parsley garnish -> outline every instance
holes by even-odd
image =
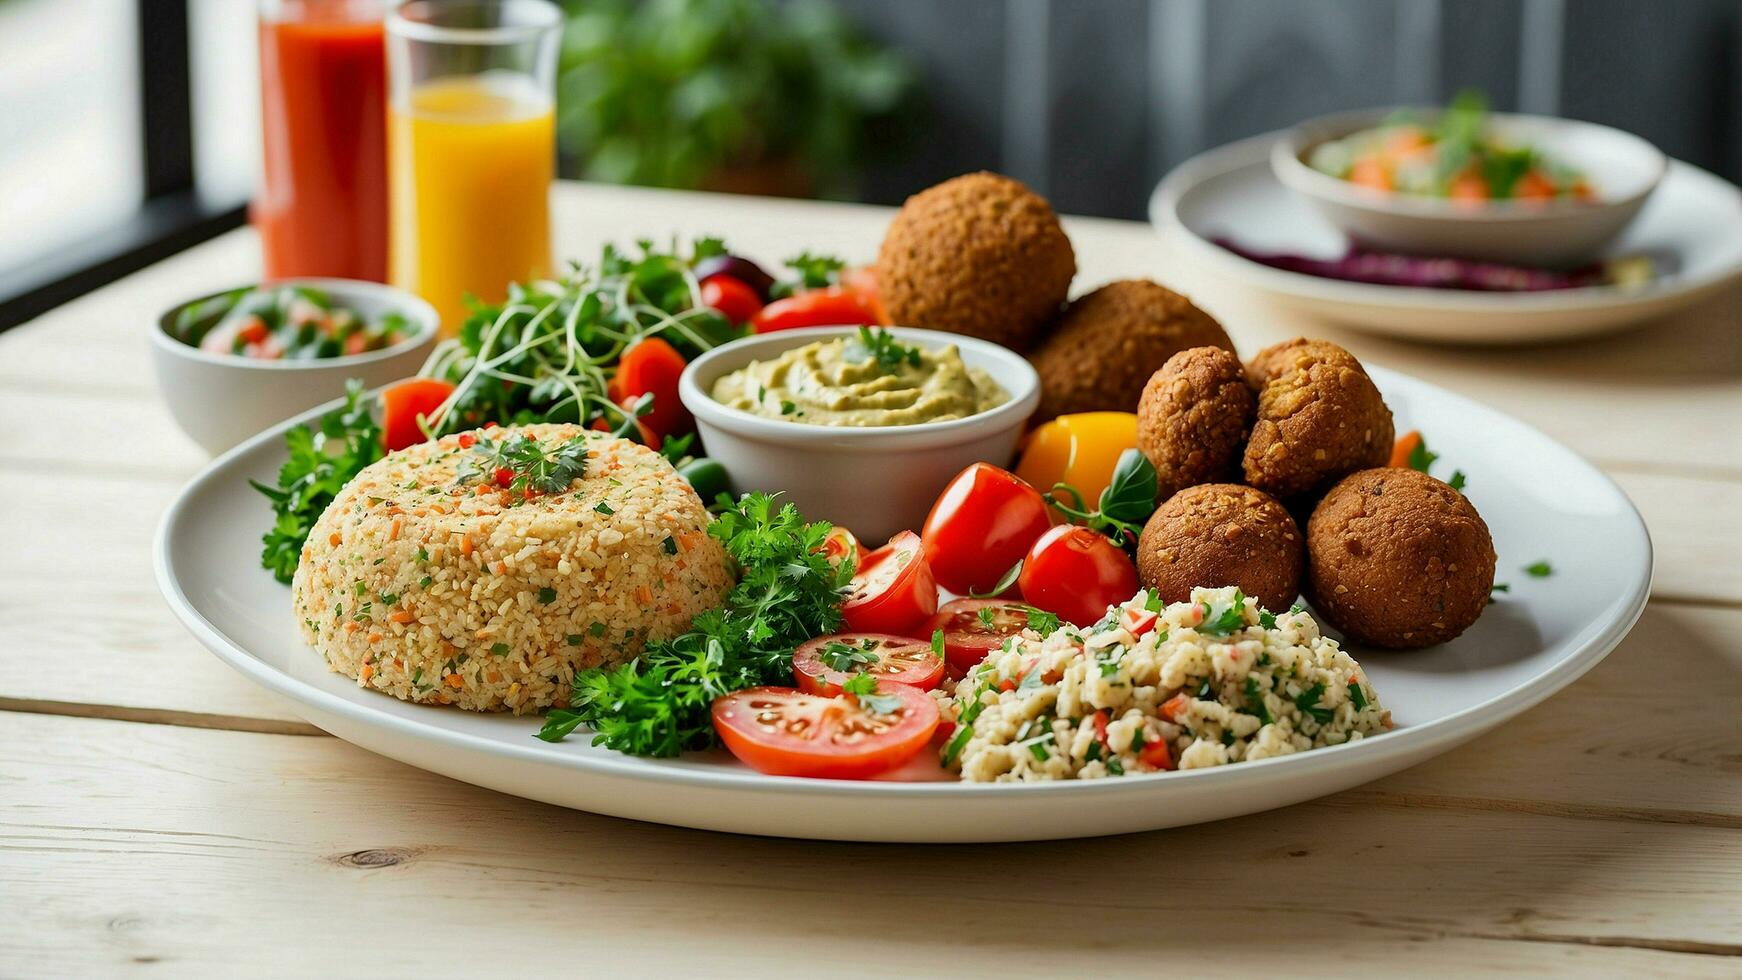
[[[1348,685],[1348,691],[1351,698],[1358,710],[1363,710],[1367,707],[1369,702],[1361,685],[1358,682],[1352,681]]]
[[[981,624],[989,630],[995,629],[995,615],[993,611],[993,607],[982,607],[976,611],[976,617]]]
[[[868,640],[865,645],[856,646],[836,641],[832,641],[824,645],[818,656],[819,660],[831,670],[844,673],[857,671],[862,667],[874,666],[880,659],[879,655],[872,651],[875,641]]]
[[[1033,606],[1029,606],[1026,611],[1027,617],[1027,627],[1034,631],[1044,639],[1060,628],[1060,621],[1058,616],[1054,613],[1043,610]]]
[[[1233,602],[1218,611],[1216,607],[1207,605],[1204,620],[1196,629],[1197,633],[1211,635],[1225,635],[1245,627],[1244,613],[1246,600],[1242,591],[1236,590]]]
[[[494,655],[500,657],[508,654],[511,648],[507,643],[501,642],[491,645],[490,652]]]
[[[321,417],[316,428],[294,426],[286,432],[287,460],[280,469],[275,488],[250,480],[251,485],[270,500],[276,517],[272,527],[263,537],[262,566],[272,571],[277,581],[290,584],[300,558],[301,550],[315,522],[347,482],[383,455],[381,430],[369,411],[373,400],[364,400],[362,382],[354,379],[348,382],[345,404]]]
[[[1246,713],[1254,715],[1260,719],[1261,725],[1268,725],[1272,723],[1273,719],[1269,712],[1259,687],[1256,676],[1248,675],[1246,679],[1245,690],[1248,706]]]
[[[1276,619],[1275,615],[1266,610],[1262,610],[1259,616],[1259,623],[1262,628],[1268,630],[1276,628]]]
[[[1317,682],[1294,698],[1294,702],[1297,708],[1308,714],[1321,724],[1328,723],[1335,714],[1334,710],[1326,707],[1318,706],[1325,691],[1325,685],[1321,682]]]
[[[1425,474],[1429,472],[1432,465],[1438,458],[1438,454],[1429,451],[1426,445],[1425,438],[1419,438],[1409,454],[1407,462],[1410,468]]]
[[[875,361],[880,371],[885,374],[893,373],[904,364],[917,367],[922,363],[922,353],[919,348],[905,345],[896,340],[891,332],[881,327],[874,329],[862,325],[858,329],[856,339],[848,345],[849,357],[859,363]]]
[[[961,722],[953,736],[946,744],[942,759],[944,765],[948,766],[954,763],[973,735],[970,723],[966,722]]]
[[[1551,564],[1546,560],[1541,560],[1522,568],[1526,573],[1532,577],[1541,578],[1548,577],[1553,574],[1554,570]]]
[[[674,537],[667,535],[662,542],[662,548],[667,555],[677,555],[678,547]]]
[[[942,629],[937,629],[933,631],[931,639],[931,648],[934,654],[940,659],[944,659],[946,655],[946,646],[944,633]]]
[[[542,587],[538,593],[538,601],[542,604],[547,605],[553,603],[557,598],[557,592],[554,588],[548,587]]]
[[[806,523],[792,505],[781,506],[768,494],[749,494],[725,509],[707,530],[722,543],[740,568],[741,578],[720,607],[697,615],[687,633],[649,644],[637,659],[627,664],[582,670],[574,678],[570,712],[551,712],[539,737],[557,742],[582,723],[594,730],[593,743],[636,755],[668,756],[717,744],[709,710],[716,697],[753,685],[791,683],[793,649],[804,640],[834,632],[841,622],[839,606],[853,569],[831,563],[821,547],[832,526],[825,522]]]
[[[901,708],[901,698],[895,694],[878,694],[878,683],[875,677],[866,673],[858,673],[842,684],[842,693],[852,696],[861,707],[875,715],[886,715],[893,714]]]
[[[587,437],[576,436],[549,451],[533,437],[517,431],[498,442],[486,434],[480,435],[470,451],[472,455],[462,460],[456,470],[456,483],[461,485],[494,479],[498,472],[505,469],[513,474],[507,489],[523,493],[532,490],[547,494],[561,493],[585,473],[588,456]]]

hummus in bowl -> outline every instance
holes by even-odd
[[[1024,423],[1039,402],[1038,378],[1026,359],[1002,346],[967,336],[902,327],[887,328],[892,347],[872,335],[872,359],[900,360],[899,371],[879,374],[889,380],[855,378],[871,371],[852,346],[866,342],[856,326],[801,329],[758,335],[718,347],[688,364],[678,386],[683,405],[694,414],[705,453],[725,465],[737,491],[779,492],[811,520],[826,519],[849,528],[872,548],[898,531],[921,526],[939,488],[973,462],[986,461],[1002,466],[1011,463]],[[948,402],[939,385],[958,389]],[[814,410],[837,421],[809,419]],[[918,350],[921,364],[911,364],[911,350]],[[966,400],[967,383],[973,384],[973,402]]]
[[[985,369],[965,364],[955,343],[934,347],[904,344],[885,330],[860,327],[856,335],[819,340],[783,352],[768,360],[757,360],[714,381],[711,394],[716,401],[744,412],[801,424],[848,427],[904,426],[967,418],[1009,401],[1010,396]]]

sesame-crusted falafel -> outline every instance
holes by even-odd
[[[1308,596],[1321,616],[1355,642],[1393,649],[1412,649],[1448,642],[1475,622],[1489,601],[1497,558],[1487,526],[1471,503],[1451,486],[1418,471],[1397,466],[1362,470],[1338,482],[1318,505],[1308,522]]]
[[[1168,602],[1189,601],[1193,588],[1237,586],[1267,611],[1282,611],[1292,606],[1300,592],[1304,546],[1297,524],[1281,504],[1261,491],[1239,484],[1201,484],[1172,495],[1150,518],[1140,537],[1136,554],[1139,582]]]
[[[984,339],[1022,352],[1064,305],[1076,267],[1073,249],[1049,203],[1016,180],[986,171],[949,179],[909,198],[889,225],[875,267],[880,297],[894,324],[953,332]]]
[[[1179,351],[1204,346],[1235,350],[1222,326],[1180,294],[1148,280],[1123,280],[1110,283],[1074,300],[1030,358],[1041,379],[1042,399],[1034,418],[1037,422],[1060,415],[1101,410],[1130,411],[1154,373]]]
[[[1247,375],[1258,393],[1256,417],[1242,463],[1246,482],[1285,500],[1320,490],[1356,470],[1384,465],[1389,459],[1395,433],[1392,416],[1376,386],[1353,355],[1336,344],[1299,338],[1265,349],[1252,359]]]
[[[1233,352],[1216,347],[1198,347],[1176,353],[1148,380],[1139,402],[1137,443],[1157,471],[1158,499],[1165,500],[1183,488],[1205,483],[1238,480],[1241,475],[1241,459],[1254,416],[1256,397],[1246,381],[1245,368]]]

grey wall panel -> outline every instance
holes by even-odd
[[[1520,55],[1519,50],[1522,10],[1518,0],[1448,0],[1441,12],[1440,100],[1448,99],[1460,90],[1473,88],[1485,91],[1493,108],[1515,110],[1518,100]]]
[[[1734,78],[1738,67],[1738,21],[1742,8],[1732,0],[1678,0],[1672,3],[1639,3],[1634,0],[1569,0],[1566,9],[1561,92],[1561,113],[1613,125],[1644,135],[1670,154],[1711,167],[1733,167],[1739,128]]]
[[[1284,3],[1261,0],[1224,0],[1208,3],[1205,45],[1205,138],[1210,146],[1292,124],[1302,118],[1342,109],[1392,102],[1397,86],[1396,27],[1399,13],[1393,0],[1300,0]]]
[[[915,62],[929,97],[922,130],[906,143],[900,161],[866,174],[863,199],[881,203],[900,203],[908,195],[953,175],[980,169],[1000,169],[1004,78],[1003,61],[1006,8],[1002,0],[962,0],[948,3],[935,0],[838,0],[840,7],[870,34],[899,48]]]
[[[1124,217],[1140,215],[1152,187],[1146,160],[1148,115],[1148,0],[1052,0],[1048,52],[1050,142],[1048,192],[1056,208],[1068,212]]]

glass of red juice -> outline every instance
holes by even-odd
[[[259,17],[263,139],[263,181],[251,208],[251,218],[261,237],[266,279],[315,276],[381,281],[387,279],[388,199],[386,164],[386,89],[384,19],[388,0],[259,0]]]

